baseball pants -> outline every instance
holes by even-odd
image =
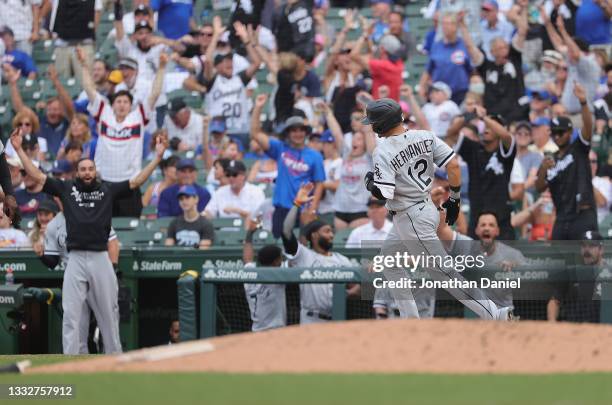
[[[402,249],[413,255],[424,255],[444,258],[448,255],[437,235],[437,230],[440,218],[437,208],[429,198],[416,204],[403,211],[398,212],[393,218],[393,226],[383,245],[382,255],[393,254]],[[448,292],[459,301],[483,319],[492,320],[507,320],[507,309],[499,309],[494,302],[490,300],[482,290],[475,288],[448,288]],[[402,318],[419,318],[419,311],[413,294],[410,288],[400,289],[395,287],[391,292],[398,305]],[[426,267],[428,275],[435,281],[466,280],[453,268],[444,266]],[[408,271],[402,268],[392,268],[383,270],[387,280],[399,281],[403,278],[409,277]],[[415,281],[420,285],[420,280]]]
[[[104,342],[104,353],[118,353],[122,351],[119,332],[118,282],[107,252],[72,250],[69,254],[68,263],[64,275],[62,296],[63,318],[62,336],[64,354],[78,354],[86,351],[87,333],[89,325],[89,313],[88,306],[93,310]]]
[[[316,311],[304,309],[300,309],[300,324],[305,324],[320,323],[331,322],[331,316]],[[319,316],[321,313],[323,317]],[[328,318],[330,319],[323,319]]]

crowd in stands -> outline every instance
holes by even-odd
[[[336,230],[355,229],[347,246],[359,247],[360,240],[380,239],[390,227],[384,208],[363,187],[363,177],[372,167],[371,155],[378,141],[371,128],[360,123],[367,102],[386,96],[401,103],[407,128],[430,130],[455,148],[461,157],[463,175],[461,231],[474,237],[479,214],[486,211],[496,213],[501,239],[578,239],[585,230],[607,230],[612,199],[611,174],[612,43],[610,22],[612,3],[606,0],[475,1],[416,3],[373,0],[366,4],[342,1],[234,1],[227,11],[196,1],[125,0],[80,2],[27,0],[3,0],[0,21],[1,98],[12,118],[4,123],[2,137],[16,199],[25,223],[32,220],[28,238],[19,228],[0,223],[0,248],[38,248],[50,215],[60,210],[24,170],[8,139],[12,130],[21,127],[24,149],[42,170],[60,179],[70,179],[80,158],[93,158],[102,181],[118,182],[132,178],[153,155],[152,140],[161,135],[171,145],[153,180],[115,203],[114,217],[176,217],[167,231],[166,245],[207,248],[217,243],[210,221],[220,217],[259,221],[279,239],[284,220],[301,185],[312,181],[314,199],[301,210],[301,221],[322,218]],[[51,62],[35,64],[43,43],[55,52]],[[436,187],[444,187],[445,170],[438,170]],[[415,60],[426,60],[423,69],[415,71]],[[33,96],[31,87],[40,87],[38,97]],[[431,28],[423,36],[425,22]]]

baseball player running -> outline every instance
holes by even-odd
[[[63,212],[60,212],[48,223],[44,239],[44,250],[43,254],[40,258],[43,263],[52,270],[59,264],[61,264],[61,268],[65,269],[68,262],[68,251],[66,245],[66,221]],[[90,321],[90,313],[91,309],[86,300],[83,304],[81,319],[79,323],[79,335],[80,339],[79,354],[89,354],[88,340]],[[119,251],[119,245],[116,233],[112,227],[108,239],[108,253],[114,268],[118,265]],[[93,299],[88,293],[88,300]]]
[[[460,188],[461,180],[459,166],[453,150],[430,131],[416,130],[407,131],[404,127],[401,106],[393,100],[384,98],[367,104],[366,115],[362,122],[371,125],[374,131],[383,138],[373,153],[374,171],[368,172],[365,178],[366,187],[376,198],[387,201],[387,206],[393,217],[393,227],[383,245],[382,254],[396,252],[401,248],[414,255],[424,255],[444,258],[447,254],[436,233],[440,219],[438,209],[428,196],[433,183],[435,167],[446,167],[451,191],[448,199],[442,206],[446,211],[446,221],[450,226],[456,221],[460,207]],[[498,308],[480,289],[455,287],[446,289],[448,292],[483,319],[496,320],[508,320],[512,317],[510,308]],[[419,318],[418,309],[410,289],[392,289],[392,293],[398,304],[401,316],[405,318]],[[434,281],[462,282],[466,280],[453,268],[442,266],[434,266],[425,268]],[[385,269],[385,277],[390,281],[398,281],[406,277],[406,272],[400,268]]]
[[[107,252],[107,245],[111,227],[113,201],[124,196],[144,183],[160,162],[166,147],[164,140],[160,136],[156,141],[156,156],[143,170],[130,180],[114,183],[99,181],[96,177],[96,167],[93,160],[85,158],[80,160],[77,165],[76,179],[63,181],[48,177],[36,168],[22,148],[22,134],[20,129],[16,129],[11,135],[11,142],[22,162],[26,173],[43,185],[43,191],[60,198],[63,204],[67,230],[66,245],[69,252],[68,262],[64,275],[62,290],[63,323],[62,327],[63,347],[64,354],[78,354],[80,349],[80,323],[85,300],[90,305],[94,313],[103,338],[106,353],[117,353],[122,351],[119,332],[118,287],[117,279]]]

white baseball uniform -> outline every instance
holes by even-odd
[[[331,321],[333,301],[332,303],[333,289],[333,284],[310,283],[306,284],[300,284],[300,323],[303,324]],[[298,242],[298,248],[296,253],[292,256],[287,254],[289,261],[289,265],[295,267],[306,267],[315,269],[319,267],[350,267],[352,262],[345,256],[335,252],[330,252],[330,256],[322,255]]]
[[[244,286],[246,298],[248,303],[252,322],[252,331],[254,332],[286,326],[287,322],[286,297],[285,284],[261,284],[245,283]],[[256,267],[255,263],[245,263],[245,268],[252,268]],[[282,267],[287,267],[285,262]]]
[[[393,227],[383,245],[381,254],[386,255],[407,251],[411,254],[445,258],[447,254],[437,236],[437,228],[440,220],[438,208],[429,200],[429,193],[432,187],[435,168],[445,166],[455,155],[454,151],[431,131],[411,130],[398,135],[384,138],[378,145],[373,153],[374,171],[374,183],[387,200],[387,206],[393,215]],[[448,288],[448,292],[483,319],[507,319],[508,308],[499,309],[479,288]],[[401,316],[407,318],[418,318],[419,314],[415,299],[410,288],[401,289],[395,288],[391,291],[399,306]],[[426,269],[433,280],[447,282],[454,280],[461,281],[466,280],[453,268],[442,266],[434,266]],[[384,269],[384,274],[389,281],[399,281],[409,276],[405,269],[401,268]]]

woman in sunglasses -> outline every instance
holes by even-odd
[[[37,115],[30,109],[26,107],[21,109],[20,109],[13,119],[12,124],[12,130],[21,129],[24,139],[24,149],[30,158],[30,159],[41,162],[46,160],[47,146],[46,139],[36,136],[40,129],[40,124]],[[7,143],[6,148],[6,153],[8,157],[15,157],[16,153],[12,147],[11,143]]]

